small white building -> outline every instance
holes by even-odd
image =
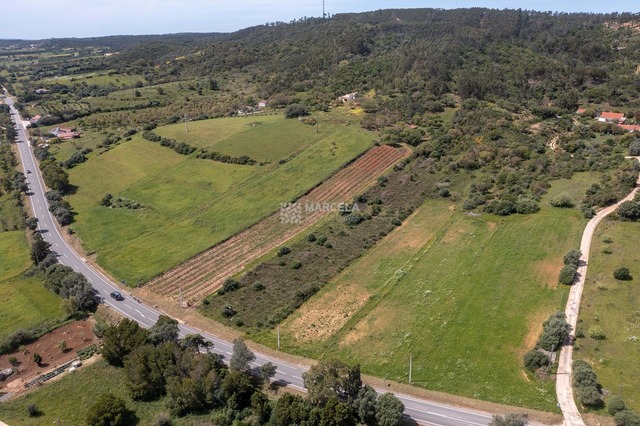
[[[353,92],[339,97],[339,101],[340,100],[344,103],[351,101],[352,101],[356,98],[357,92]]]

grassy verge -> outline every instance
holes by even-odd
[[[23,278],[23,273],[30,267],[29,252],[24,231],[0,232],[0,280],[0,340],[19,329],[27,329],[51,319],[56,319],[64,317],[61,301],[57,296],[44,288],[40,280],[31,278]]]
[[[640,245],[640,223],[604,221],[599,227],[594,236],[581,307],[578,328],[578,336],[581,332],[585,336],[577,340],[573,359],[582,359],[592,365],[604,390],[616,395],[620,395],[630,409],[640,411],[640,365],[637,361],[640,354],[640,309],[640,293],[637,285],[640,280],[640,253],[637,249]],[[629,281],[619,281],[613,278],[613,270],[622,266],[629,268],[633,279]],[[589,332],[599,328],[604,333],[605,339],[594,339]]]

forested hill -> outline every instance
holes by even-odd
[[[270,23],[227,34],[180,34],[141,36],[118,36],[87,39],[54,39],[45,42],[63,49],[100,45],[120,53],[113,56],[75,59],[67,57],[58,64],[54,56],[25,73],[23,100],[31,100],[36,87],[28,83],[53,76],[107,69],[117,73],[142,75],[148,85],[198,79],[235,81],[229,91],[266,99],[275,107],[301,102],[312,108],[322,108],[343,94],[352,92],[369,93],[373,102],[365,112],[382,109],[394,113],[393,121],[412,121],[425,113],[441,111],[444,106],[453,104],[451,96],[492,101],[510,112],[530,112],[540,117],[551,117],[574,110],[579,103],[604,104],[613,107],[640,108],[637,101],[640,79],[636,70],[640,61],[640,34],[635,27],[620,27],[619,23],[638,22],[639,14],[575,14],[475,8],[451,10],[427,9],[404,9],[335,15],[328,18],[304,18],[288,23]],[[243,98],[239,97],[221,109],[230,113],[242,106]]]
[[[299,93],[326,103],[342,92],[375,90],[380,94],[402,93],[407,115],[411,112],[413,103],[424,104],[448,92],[456,92],[462,96],[493,100],[502,99],[525,107],[533,99],[537,105],[544,99],[566,106],[562,99],[572,89],[598,101],[623,102],[636,95],[640,82],[633,72],[640,61],[640,41],[632,30],[611,30],[607,23],[635,20],[639,15],[557,14],[515,10],[474,9],[453,10],[416,9],[387,10],[365,13],[336,15],[328,19],[310,18],[287,24],[277,23],[250,28],[222,36],[203,49],[199,44],[191,56],[167,62],[169,58],[184,54],[185,45],[176,48],[176,53],[151,43],[138,45],[114,60],[123,68],[135,68],[130,59],[137,56],[160,67],[155,77],[180,75],[184,77],[202,76],[232,71],[248,73],[256,84],[259,95],[266,98],[279,94],[295,95]]]

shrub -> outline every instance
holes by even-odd
[[[171,426],[172,422],[171,418],[169,414],[164,412],[161,412],[156,415],[153,425],[156,426]]]
[[[501,216],[507,216],[512,214],[516,212],[516,205],[513,201],[507,200],[501,200],[497,201],[492,201],[486,204],[484,208],[485,212]]]
[[[27,409],[27,413],[29,417],[38,417],[41,413],[37,405],[33,404],[28,404],[26,408]]]
[[[291,253],[291,249],[289,247],[283,246],[279,248],[277,254],[279,256],[284,256],[290,253]]]
[[[602,340],[606,339],[606,336],[604,332],[600,326],[596,325],[590,327],[588,331],[589,336],[594,339],[598,340]]]
[[[626,408],[624,401],[623,401],[619,396],[615,395],[611,397],[607,403],[607,412],[612,416],[621,411],[625,410]]]
[[[577,396],[582,405],[590,407],[601,407],[603,404],[596,375],[591,366],[585,362],[580,360],[578,360],[573,363],[573,383],[576,389]]]
[[[510,413],[503,416],[499,415],[494,415],[491,422],[490,421],[489,426],[526,426],[528,423],[528,414]]]
[[[14,367],[18,365],[18,361],[16,357],[14,356],[13,356],[9,358],[9,363]]]
[[[395,226],[400,226],[402,225],[402,221],[398,218],[397,217],[392,220],[392,224]]]
[[[346,218],[344,218],[345,223],[349,226],[353,226],[357,225],[363,221],[363,217],[360,213],[356,212],[354,212],[344,217]]]
[[[525,354],[524,359],[524,367],[531,371],[534,371],[544,366],[549,365],[549,358],[545,354],[538,350],[532,349]]]
[[[254,291],[261,291],[265,289],[265,287],[262,283],[258,282],[255,282],[252,287]]]
[[[573,249],[568,252],[564,255],[563,261],[564,265],[569,265],[574,267],[577,268],[579,263],[580,258],[582,255],[581,251],[577,249]]]
[[[571,208],[575,206],[574,202],[569,195],[565,194],[562,194],[557,197],[551,200],[550,203],[553,207],[564,208]]]
[[[98,397],[88,410],[86,424],[89,426],[100,426],[104,425],[117,426],[123,425],[131,423],[131,414],[123,400],[111,394],[103,394]]]
[[[569,285],[573,284],[574,278],[577,271],[575,267],[571,265],[565,265],[560,272],[559,277],[558,279],[560,283],[565,285]]]
[[[583,206],[581,210],[582,213],[584,218],[589,219],[593,218],[595,215],[596,214],[595,209],[589,206]]]
[[[623,410],[615,413],[614,419],[616,426],[640,426],[640,416],[634,412],[629,410]]]
[[[640,156],[640,140],[638,139],[637,139],[631,142],[630,142],[628,150],[630,156]]]
[[[291,268],[296,270],[301,268],[302,266],[301,262],[297,261],[291,264]]]
[[[567,323],[565,313],[560,311],[551,315],[543,324],[543,332],[538,341],[538,346],[546,350],[554,350],[558,349],[563,341],[568,337],[571,330],[571,325]]]
[[[630,280],[631,278],[630,272],[628,268],[624,267],[620,267],[615,270],[613,274],[614,278],[618,280]]]
[[[40,365],[42,361],[42,356],[40,354],[36,353],[34,353],[32,357],[33,361],[37,364]]]
[[[306,108],[302,105],[298,104],[288,106],[285,113],[285,117],[288,118],[302,117],[308,115],[308,112]]]
[[[640,202],[632,201],[627,201],[622,203],[617,210],[617,214],[620,219],[626,221],[636,221],[640,219]]]
[[[307,236],[307,240],[308,242],[312,242],[316,241],[316,237],[315,234],[312,233]]]
[[[228,305],[224,307],[222,311],[222,316],[225,318],[230,318],[237,314],[237,310],[236,312],[230,305]]]
[[[535,201],[531,200],[523,200],[517,202],[515,207],[517,214],[532,214],[537,213],[540,209],[539,205]]]
[[[439,195],[444,198],[450,197],[450,192],[447,188],[443,188],[439,190]]]
[[[222,289],[226,292],[231,292],[236,290],[240,288],[240,283],[237,281],[233,279],[229,278],[224,281]]]

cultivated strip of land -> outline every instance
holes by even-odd
[[[216,290],[226,278],[242,270],[247,263],[264,255],[311,226],[330,213],[331,209],[322,208],[323,203],[348,203],[368,186],[387,169],[410,154],[411,150],[406,147],[394,147],[383,145],[372,149],[350,165],[340,171],[297,201],[302,209],[302,215],[298,223],[283,223],[280,212],[276,212],[246,230],[198,255],[177,267],[161,275],[149,283],[148,288],[155,293],[176,298],[180,297],[195,302]],[[312,206],[312,211],[306,212],[306,206]]]

